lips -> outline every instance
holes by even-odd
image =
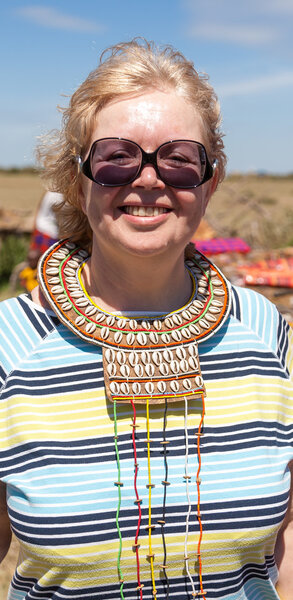
[[[170,209],[164,208],[165,207],[147,206],[131,206],[130,205],[126,206],[120,207],[123,212],[132,216],[145,217],[155,217],[165,213],[170,212]]]

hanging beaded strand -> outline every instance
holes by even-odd
[[[150,429],[149,406],[149,401],[147,398],[146,407],[147,436],[147,453],[148,475],[148,482],[147,486],[148,490],[148,524],[147,528],[148,532],[149,550],[149,553],[147,557],[150,561],[151,575],[152,584],[153,588],[152,593],[155,600],[157,600],[157,592],[155,583],[154,566],[154,555],[152,551],[152,530],[156,527],[152,523],[151,519],[152,517],[152,489],[153,485],[151,481],[151,472],[150,449],[150,444],[152,440],[150,438]]]
[[[196,593],[194,584],[189,568],[188,542],[189,530],[189,522],[191,511],[191,505],[189,489],[189,481],[191,477],[189,474],[188,469],[189,446],[188,433],[188,401],[186,397],[184,399],[185,404],[184,417],[185,448],[185,471],[184,476],[186,488],[186,494],[188,505],[188,509],[186,517],[185,541],[184,544],[184,553],[185,567],[187,575],[191,585],[192,591],[192,595],[196,598]]]
[[[137,486],[138,464],[137,459],[136,436],[135,432],[137,427],[136,420],[136,410],[133,398],[131,399],[131,403],[133,411],[132,432],[132,438],[134,458],[134,488],[136,497],[135,502],[138,507],[138,521],[135,538],[133,546],[136,554],[137,582],[137,588],[136,588],[139,593],[140,600],[143,598],[142,591],[143,585],[140,579],[140,571],[139,548],[139,543],[138,541],[140,530],[142,516],[141,507],[141,500],[138,493]]]
[[[119,579],[120,587],[120,595],[122,600],[124,600],[124,596],[123,591],[124,581],[121,569],[122,540],[121,532],[119,522],[119,516],[121,505],[121,487],[123,484],[121,481],[121,476],[120,461],[118,445],[117,422],[117,404],[115,400],[113,409],[114,413],[114,439],[116,458],[118,475],[118,479],[115,483],[118,488],[118,501],[116,513],[116,524],[119,540],[119,544],[117,560],[117,567]]]
[[[163,563],[164,564],[160,565],[164,573],[164,577],[166,584],[167,591],[166,592],[166,600],[169,600],[169,582],[166,570],[167,568],[167,550],[166,545],[165,534],[164,529],[166,521],[166,508],[167,486],[169,484],[168,479],[168,473],[167,450],[167,446],[169,442],[166,438],[167,412],[168,404],[166,398],[165,400],[164,414],[163,421],[163,440],[160,442],[163,446],[164,472],[164,480],[161,482],[164,487],[162,515],[161,519],[157,521],[161,528],[161,532],[163,548],[164,555],[163,558]]]

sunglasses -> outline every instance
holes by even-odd
[[[204,145],[198,142],[189,140],[176,140],[163,143],[153,152],[147,153],[135,142],[121,138],[104,138],[95,141],[92,145],[87,159],[83,162],[79,155],[77,160],[84,175],[94,182],[102,186],[111,187],[128,185],[140,176],[142,170],[146,164],[150,164],[154,167],[158,177],[169,186],[182,189],[196,188],[210,179],[213,175],[213,168],[208,159]]]

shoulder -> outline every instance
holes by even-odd
[[[261,294],[250,289],[232,286],[231,318],[238,327],[253,339],[255,339],[277,356],[283,364],[289,366],[292,362],[291,357],[293,350],[292,330],[287,322],[279,312],[274,304]]]
[[[56,326],[56,320],[51,312],[33,303],[28,294],[15,297],[0,303],[0,387],[8,373],[9,373],[19,364],[23,357],[28,356],[33,349],[40,344],[43,339],[47,338],[49,334],[55,330]]]

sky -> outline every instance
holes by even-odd
[[[223,119],[222,126],[228,160],[228,172],[242,172],[261,171],[280,174],[293,172],[293,154],[292,150],[293,128],[293,0],[199,0],[82,0],[38,1],[10,0],[0,4],[0,52],[1,74],[0,111],[0,167],[27,167],[35,164],[34,150],[39,136],[54,128],[60,128],[61,115],[56,106],[66,106],[69,97],[97,64],[102,51],[111,45],[140,35],[161,45],[171,44],[192,61],[198,71],[208,73],[220,100]]]

